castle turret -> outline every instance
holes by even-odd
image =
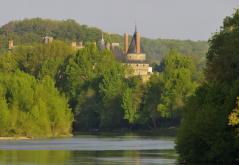
[[[135,26],[135,31],[132,37],[132,39],[129,46],[128,45],[128,35],[129,34],[125,33],[124,38],[124,52],[126,55],[126,62],[125,64],[130,67],[131,67],[132,71],[131,76],[140,76],[143,82],[145,82],[149,80],[150,76],[152,73],[152,69],[146,61],[146,55],[143,50],[141,44],[140,37],[140,33],[138,32],[136,27]]]
[[[135,26],[135,32],[134,32],[132,40],[129,47],[128,48],[126,56],[126,60],[129,62],[144,62],[146,60],[146,56],[141,46],[140,38],[140,34],[141,33],[137,32],[137,28]],[[126,42],[125,45],[126,47]]]

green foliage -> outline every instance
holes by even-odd
[[[70,98],[70,105],[73,109],[75,116],[76,116],[75,127],[76,130],[81,129],[110,128],[116,128],[122,126],[123,112],[121,106],[122,94],[122,90],[126,89],[125,76],[125,70],[123,66],[115,60],[111,52],[107,51],[101,51],[97,49],[94,45],[87,45],[85,49],[80,50],[76,55],[71,57],[67,59],[65,63],[61,68],[59,75],[58,87]],[[83,124],[82,121],[86,121]]]
[[[133,91],[130,89],[126,89],[126,90],[123,95],[122,108],[123,108],[125,112],[125,117],[123,117],[129,121],[129,123],[134,123],[137,118],[137,113],[136,113],[138,109],[134,103]]]
[[[144,99],[143,108],[144,113],[148,114],[149,118],[147,119],[152,121],[154,127],[160,124],[159,123],[160,118],[163,119],[176,120],[180,118],[181,110],[188,97],[192,95],[197,86],[197,80],[193,79],[195,72],[195,66],[191,58],[186,56],[182,55],[175,51],[171,51],[165,58],[162,64],[163,68],[161,73],[153,75],[148,83]]]
[[[176,115],[175,111],[182,107],[187,98],[191,95],[192,95],[196,87],[196,83],[193,80],[193,75],[195,71],[195,69],[192,60],[188,57],[182,55],[174,51],[171,51],[165,58],[163,63],[164,67],[162,74],[162,92],[160,98],[160,103],[157,108],[160,113],[162,117],[169,117],[173,118],[173,115]]]
[[[232,17],[226,17],[224,20],[223,26],[220,31],[220,32],[215,33],[215,35],[211,38],[209,42],[210,46],[207,56],[207,61],[206,76],[208,80],[212,81],[212,80],[216,81],[225,82],[225,81],[229,82],[233,82],[233,81],[238,79],[238,75],[239,67],[238,65],[239,61],[238,53],[239,55],[239,48],[235,45],[238,45],[239,43],[238,39],[239,35],[239,14],[238,9]]]
[[[124,79],[125,75],[123,66],[120,64],[116,64],[107,69],[103,75],[102,80],[99,85],[99,91],[102,99],[102,103],[103,107],[101,111],[101,127],[106,128],[104,127],[120,128],[122,125],[123,112],[121,107],[122,93],[125,89],[126,85]]]
[[[17,47],[17,48],[10,52],[8,52],[0,56],[1,61],[0,62],[0,70],[2,71],[6,71],[10,72],[15,70],[18,68],[23,71],[32,75],[40,79],[47,75],[52,77],[53,78],[55,77],[57,73],[60,66],[68,56],[72,55],[74,52],[69,46],[64,43],[60,41],[54,41],[53,43],[49,44],[41,44],[25,45]]]
[[[54,81],[50,77],[46,77],[39,81],[38,81],[33,77],[19,71],[14,72],[16,73],[0,73],[0,117],[1,115],[0,122],[0,136],[25,136],[29,137],[67,135],[71,132],[71,124],[73,117],[69,108],[67,102],[66,98],[62,97],[57,90],[54,85]]]
[[[85,25],[79,25],[78,23],[71,19],[63,21],[58,21],[54,20],[37,18],[32,18],[34,19],[25,19],[21,21],[12,21],[5,25],[0,28],[0,36],[1,40],[3,43],[3,47],[7,47],[7,42],[9,39],[13,39],[17,45],[22,44],[28,44],[32,43],[41,42],[43,37],[48,35],[53,37],[56,39],[66,41],[70,41],[74,40],[81,41],[96,41],[100,39],[101,35],[101,30],[96,28],[88,27]]]
[[[82,41],[86,43],[93,41],[99,41],[101,38],[102,30],[92,27],[88,27],[85,25],[79,25],[76,21],[72,20],[58,21],[54,20],[37,18],[31,19],[26,19],[19,21],[12,21],[8,23],[0,28],[0,35],[1,47],[6,49],[8,40],[13,38],[15,45],[26,44],[38,43],[42,41],[42,37],[47,36],[45,35],[52,36],[56,39],[69,42],[70,41]],[[207,51],[208,47],[207,42],[203,41],[194,41],[186,40],[184,41],[180,40],[158,39],[154,39],[142,38],[142,43],[144,50],[147,55],[147,60],[151,63],[155,62],[158,63],[169,53],[171,49],[177,49],[180,53],[185,55],[194,57],[197,62],[197,65],[201,70],[204,65],[205,61],[205,55]],[[104,33],[105,40],[108,42],[119,42],[123,49],[123,36],[116,34],[112,34]]]
[[[233,105],[231,100],[235,96],[234,91],[228,91],[228,87],[226,88],[219,84],[214,84],[212,85],[205,85],[200,88],[197,92],[195,96],[191,98],[185,109],[183,121],[180,128],[178,135],[177,142],[177,149],[180,154],[180,158],[185,161],[192,162],[230,162],[234,160],[238,157],[238,143],[235,137],[235,133],[228,125],[228,117],[230,109]]]
[[[18,68],[18,64],[15,56],[14,56],[9,52],[7,53],[6,53],[2,55],[0,55],[0,71],[3,72],[13,72]]]
[[[176,148],[180,155],[180,160],[188,162],[214,162],[226,164],[238,161],[239,153],[239,146],[238,131],[235,126],[231,126],[237,119],[237,110],[236,99],[239,94],[239,84],[238,73],[239,69],[237,64],[239,59],[238,56],[238,48],[237,48],[239,33],[239,12],[238,9],[233,16],[225,18],[224,25],[221,29],[221,31],[215,34],[209,42],[210,46],[208,53],[207,60],[206,76],[207,80],[196,92],[194,96],[192,96],[186,105],[181,126],[178,135]],[[229,121],[233,123],[228,123]]]
[[[144,117],[141,117],[141,122],[145,124],[146,123],[150,123],[151,120],[155,129],[159,124],[158,125],[158,120],[161,118],[160,114],[157,110],[158,105],[160,102],[161,95],[162,91],[162,87],[163,83],[160,75],[155,73],[150,77],[150,81],[146,84],[145,94],[144,95],[144,99],[142,103],[143,104],[142,108],[141,112],[142,111]]]
[[[197,41],[183,40],[185,41],[180,40],[160,39],[153,40],[153,39],[142,38],[142,43],[144,50],[147,54],[148,55],[147,57],[149,62],[155,62],[159,63],[167,54],[169,54],[172,49],[175,49],[182,54],[187,55],[185,56],[190,56],[197,59],[198,65],[202,65],[202,63],[205,63],[205,55],[208,49],[208,44],[204,41]]]
[[[12,83],[11,90],[7,90],[6,86],[0,86],[0,95],[2,93],[0,121],[2,125],[11,125],[12,129],[2,128],[2,133],[10,131],[13,135],[40,136],[44,134],[48,136],[63,134],[70,131],[70,127],[72,119],[71,113],[66,113],[67,103],[71,109],[74,115],[74,119],[73,127],[74,131],[82,130],[107,129],[117,129],[127,127],[157,127],[166,120],[179,120],[181,112],[180,110],[189,96],[194,92],[198,82],[202,81],[201,71],[204,66],[204,59],[203,55],[208,45],[204,42],[181,41],[175,40],[152,40],[143,38],[142,42],[145,51],[150,62],[155,62],[155,68],[160,72],[153,75],[148,83],[143,84],[139,77],[131,77],[127,76],[131,70],[121,63],[116,60],[112,52],[105,50],[100,50],[90,41],[99,41],[102,31],[96,28],[90,28],[85,25],[80,25],[73,20],[58,21],[36,18],[34,19],[27,19],[20,21],[12,21],[0,28],[0,73],[14,75],[14,80],[24,75],[29,78],[23,78],[22,84]],[[106,42],[116,42],[123,43],[123,37],[116,34],[110,34],[104,33]],[[71,41],[84,41],[85,48],[75,51],[69,46]],[[46,44],[42,44],[42,37],[47,35],[55,37],[53,43]],[[7,41],[12,38],[16,46],[11,50],[7,50]],[[61,96],[54,86],[55,81],[58,90],[68,98],[68,103],[65,98]],[[186,55],[173,51],[169,51],[173,48]],[[13,102],[12,106],[10,111],[8,105]],[[12,100],[12,93],[13,91],[15,100]],[[36,124],[32,124],[33,120],[33,116]],[[199,71],[197,73],[194,64]],[[9,121],[9,115],[13,120]],[[28,133],[24,130],[30,130]],[[159,64],[159,61],[164,61]]]

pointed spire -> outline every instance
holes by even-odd
[[[135,34],[137,31],[137,26],[135,22]]]

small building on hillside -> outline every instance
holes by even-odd
[[[45,36],[44,38],[43,36],[43,43],[48,44],[53,42],[53,37],[49,36]]]
[[[72,42],[71,45],[72,48],[76,50],[77,50],[81,49],[85,47],[83,44],[83,42],[77,42],[79,43],[75,42]]]

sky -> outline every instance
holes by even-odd
[[[133,33],[135,25],[137,23],[137,28],[142,36],[155,39],[156,38],[202,40],[208,40],[214,32],[219,31],[225,17],[232,15],[236,8],[239,8],[239,0],[0,0],[0,26],[1,26],[12,20],[17,20],[27,18],[32,18],[37,17],[55,19],[59,20],[66,19],[74,19],[79,23],[98,27],[106,32],[123,34],[124,32]]]

